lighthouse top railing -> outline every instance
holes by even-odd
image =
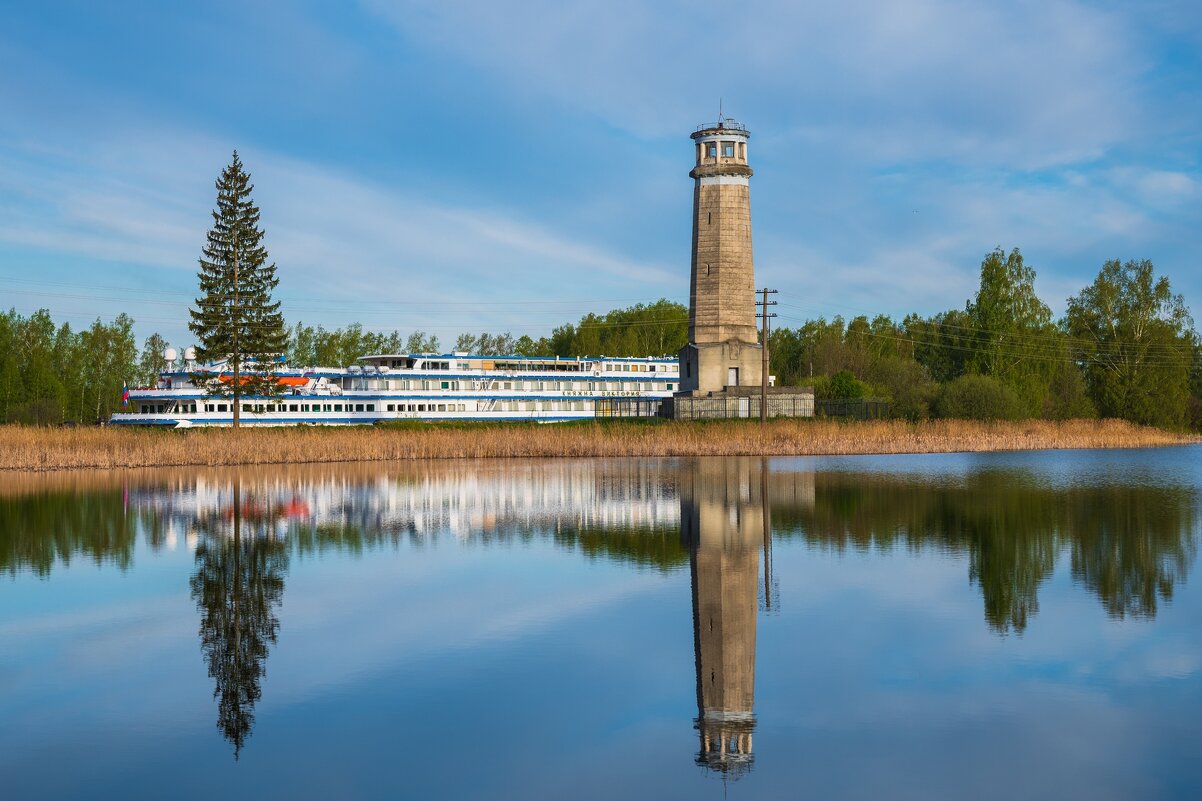
[[[715,123],[708,123],[697,126],[694,133],[711,130],[730,130],[746,134],[748,131],[745,125],[729,118],[724,118]]]

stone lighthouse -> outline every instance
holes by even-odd
[[[683,394],[706,395],[740,387],[757,387],[761,385],[762,355],[756,331],[754,270],[752,252],[749,180],[753,173],[747,159],[747,144],[750,135],[745,126],[721,117],[717,123],[704,125],[692,134],[695,145],[695,165],[689,174],[694,180],[689,342],[680,353],[680,388]]]

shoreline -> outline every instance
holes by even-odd
[[[0,427],[0,472],[46,472],[72,470],[208,466],[239,466],[489,458],[755,456],[830,456],[1153,447],[1201,443],[1202,437],[1110,420],[980,422],[959,420],[905,421],[843,421],[776,419],[761,428],[757,420],[676,421],[612,420],[562,424],[447,425],[431,424],[391,427],[312,427],[166,430],[115,428],[80,429]]]

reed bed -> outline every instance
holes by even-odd
[[[833,455],[960,452],[1046,449],[1147,447],[1199,442],[1199,438],[1113,420],[986,422],[944,420],[913,423],[902,421],[843,422],[823,420],[774,420],[762,427],[756,421],[660,422],[612,420],[552,425],[517,424],[330,428],[315,427],[166,430],[114,428],[59,429],[0,426],[0,471],[22,471],[315,463],[435,459],[543,457],[629,457],[733,455]]]

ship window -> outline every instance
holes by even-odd
[[[445,412],[446,410],[446,404],[438,404],[437,409],[437,411],[441,412]]]
[[[366,407],[366,411],[372,412],[375,411],[375,405],[373,404],[367,404]]]
[[[666,386],[666,390],[670,391],[674,389],[674,384],[670,383],[669,382]]]
[[[361,412],[364,411],[364,405],[362,404],[356,404],[355,407],[355,411]]]
[[[450,382],[446,381],[442,381],[441,384],[441,389],[449,389],[450,387]]]
[[[294,412],[298,411],[298,405],[296,404],[289,404],[289,410],[290,412]]]
[[[395,409],[395,404],[387,404],[387,411],[391,412],[396,410]]]
[[[466,411],[466,404],[462,403],[458,403],[458,411]]]
[[[323,404],[323,411],[328,412],[332,411],[331,404]],[[341,411],[342,408],[341,405],[338,405],[338,411]]]
[[[426,410],[426,404],[418,404],[418,409],[416,409],[420,412],[425,412]]]

